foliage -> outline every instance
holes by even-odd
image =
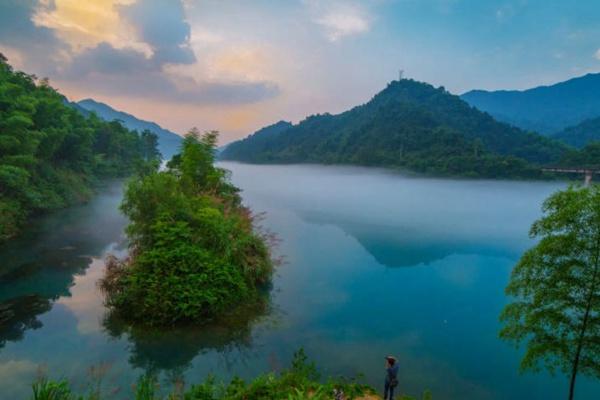
[[[53,381],[46,379],[42,379],[32,385],[33,393],[32,400],[72,400],[74,397],[67,381],[65,380]]]
[[[502,338],[518,343],[526,342],[526,351],[521,364],[523,369],[539,369],[542,364],[552,372],[559,370],[571,376],[571,399],[573,394],[575,379],[578,373],[600,377],[600,185],[583,188],[572,187],[554,194],[544,202],[544,216],[533,224],[530,236],[541,239],[537,245],[525,253],[515,268],[506,291],[515,300],[505,308],[501,316],[504,326],[500,334]]]
[[[294,126],[279,123],[238,142],[230,144],[221,154],[221,158],[256,163],[303,163],[307,162],[392,167],[407,169],[418,172],[438,175],[503,178],[507,177],[534,178],[541,174],[536,164],[556,163],[566,150],[567,146],[532,133],[528,133],[496,121],[492,117],[473,108],[443,88],[435,88],[427,84],[405,79],[391,83],[369,102],[338,115],[327,114],[311,116]]]
[[[86,117],[67,105],[64,97],[49,86],[47,80],[39,80],[34,76],[13,70],[4,57],[0,55],[0,242],[17,234],[29,216],[66,206],[90,197],[92,184],[99,178],[113,176],[123,176],[129,174],[149,160],[157,158],[155,135],[148,132],[140,134],[127,130],[119,122],[105,122],[93,115]]]
[[[600,142],[593,142],[588,144],[579,151],[571,151],[566,154],[561,163],[562,165],[569,166],[584,167],[600,169]]]
[[[600,141],[600,117],[588,119],[574,126],[569,127],[560,132],[557,133],[552,137],[565,143],[578,148],[582,148],[591,143]]]
[[[157,134],[157,147],[165,159],[170,159],[177,151],[181,144],[182,138],[175,133],[165,129],[153,122],[141,120],[125,112],[118,111],[103,103],[90,99],[85,99],[74,103],[70,103],[71,106],[77,109],[84,114],[88,114],[92,112],[102,119],[108,121],[118,120],[126,127],[131,130],[141,132],[148,131]]]
[[[313,363],[308,362],[303,350],[299,350],[294,355],[291,367],[282,371],[278,374],[270,373],[260,375],[249,382],[234,377],[229,383],[217,382],[213,376],[208,376],[203,382],[193,385],[181,393],[173,392],[165,398],[171,400],[242,400],[287,399],[294,400],[309,399],[316,400],[333,398],[334,390],[343,391],[346,400],[357,399],[364,395],[373,395],[373,389],[352,379],[331,378],[325,383],[319,382],[319,376]],[[160,392],[156,377],[145,373],[139,379],[134,388],[134,400],[155,400],[164,399]],[[66,381],[55,382],[42,380],[44,387],[61,387],[63,397],[34,397],[34,400],[75,400]],[[40,384],[34,384],[34,392]],[[431,399],[430,394],[427,398],[424,394],[424,399]]]
[[[171,160],[166,171],[154,171],[141,178],[132,180],[128,185],[121,208],[131,221],[127,229],[132,255],[128,260],[110,260],[102,286],[107,294],[107,305],[129,320],[155,325],[169,325],[180,322],[202,322],[218,317],[235,306],[261,300],[261,291],[270,281],[272,265],[266,236],[256,232],[254,228],[254,219],[250,211],[241,205],[238,189],[229,182],[227,172],[214,166],[217,132],[209,132],[200,136],[197,130],[192,130],[183,141],[181,153]]]

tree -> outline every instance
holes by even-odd
[[[506,306],[500,318],[504,323],[500,337],[518,344],[526,341],[526,351],[520,368],[537,370],[542,364],[552,372],[557,369],[570,376],[569,399],[573,399],[576,379],[579,373],[600,378],[600,184],[585,188],[574,187],[555,193],[545,201],[543,208],[544,216],[533,224],[529,236],[540,239],[538,244],[526,252],[514,269],[506,293],[514,298],[514,302]]]

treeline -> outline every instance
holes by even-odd
[[[326,114],[311,116],[294,126],[279,124],[228,146],[220,155],[224,159],[256,163],[310,163],[343,164],[400,168],[433,175],[502,178],[534,178],[542,175],[537,165],[558,163],[569,148],[564,144],[496,121],[489,115],[479,111],[444,89],[411,80],[394,81],[369,102],[337,115]]]
[[[156,135],[147,131],[140,134],[125,128],[118,122],[104,122],[93,114],[87,117],[68,105],[64,97],[50,86],[46,80],[13,69],[8,63],[6,58],[0,54],[0,242],[16,235],[29,217],[85,200],[90,196],[93,185],[100,178],[128,175],[148,161],[159,158]]]
[[[570,145],[578,148],[582,148],[594,142],[600,142],[600,117],[588,119],[577,125],[569,127],[560,132],[559,132],[552,136],[554,139],[562,141]]]

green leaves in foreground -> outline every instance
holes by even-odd
[[[501,316],[504,326],[500,333],[501,337],[516,343],[526,343],[526,349],[521,368],[537,370],[543,366],[552,372],[560,371],[570,376],[570,399],[573,398],[576,376],[580,373],[600,378],[600,185],[583,188],[573,187],[556,193],[546,200],[543,207],[544,216],[533,224],[530,235],[539,239],[539,243],[525,253],[514,269],[506,293],[514,298],[513,302],[506,306]]]
[[[141,376],[134,387],[133,393],[124,397],[139,400],[259,400],[273,399],[277,400],[332,399],[334,390],[342,391],[348,400],[360,398],[365,394],[372,394],[374,390],[353,380],[338,378],[331,378],[325,384],[319,381],[319,375],[313,362],[308,362],[302,349],[295,353],[291,367],[278,373],[268,373],[260,375],[247,382],[239,378],[234,378],[228,383],[216,381],[214,377],[208,376],[203,382],[191,385],[186,391],[182,386],[168,395],[162,395],[167,391],[161,390],[155,376],[146,374]],[[34,385],[34,396],[31,400],[67,400],[84,399],[73,395],[66,381],[52,382],[45,379]],[[104,397],[99,391],[92,396],[84,398],[90,400],[109,399],[113,396]],[[58,393],[56,398],[47,394]]]

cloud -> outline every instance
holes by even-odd
[[[167,63],[180,64],[190,64],[196,61],[195,55],[190,47],[190,39],[191,31],[190,26],[185,20],[185,12],[181,0],[146,0],[119,7],[120,14],[133,25],[140,38],[152,48],[154,60],[161,64]]]
[[[89,90],[110,95],[120,95],[130,97],[152,98],[160,100],[206,105],[211,104],[224,104],[229,105],[250,103],[259,101],[273,97],[279,94],[279,86],[269,82],[220,82],[198,81],[188,76],[165,71],[161,61],[153,56],[149,58],[143,53],[131,48],[117,49],[107,43],[101,43],[94,48],[87,49],[75,57],[62,76],[66,81],[73,82]]]
[[[73,0],[0,0],[0,47],[15,58],[25,70],[46,76],[90,94],[119,95],[125,97],[205,105],[234,105],[258,102],[279,95],[279,88],[276,84],[258,79],[237,80],[231,77],[215,81],[202,74],[186,72],[183,67],[198,63],[191,45],[191,28],[187,20],[182,0],[99,0],[93,3]]]
[[[33,0],[0,0],[0,43],[17,51],[24,65],[31,68],[37,73],[52,73],[55,69],[57,63],[65,58],[65,54],[69,50],[69,46],[60,41],[51,29],[35,25],[32,18],[38,8],[51,9],[53,4],[41,5]]]
[[[371,26],[371,17],[361,8],[355,5],[344,3],[335,3],[316,1],[306,1],[313,16],[313,21],[325,28],[326,36],[329,41],[334,42],[338,41],[346,37],[362,34],[368,32]]]

